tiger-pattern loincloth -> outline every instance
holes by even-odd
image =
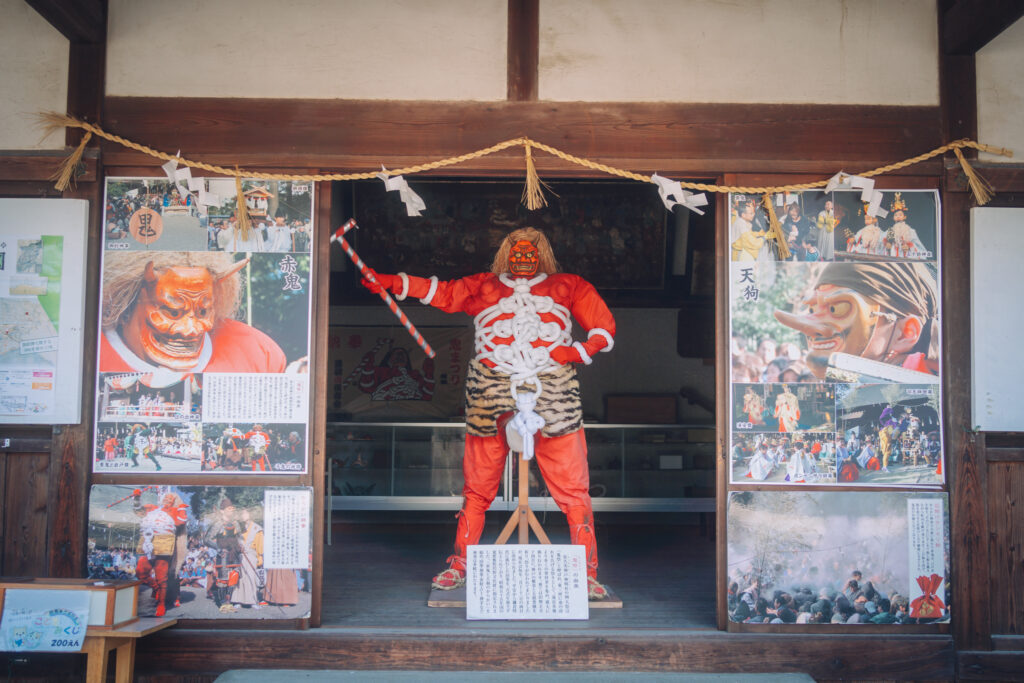
[[[475,358],[469,364],[466,380],[466,420],[468,433],[477,436],[493,436],[497,434],[496,419],[503,414],[515,410],[515,401],[511,393],[509,377],[485,365]],[[546,421],[540,432],[547,437],[562,436],[581,429],[583,425],[579,385],[575,368],[572,364],[566,364],[551,372],[539,375],[543,390],[537,400],[535,412]],[[527,383],[522,386],[522,391],[533,391],[534,385]]]

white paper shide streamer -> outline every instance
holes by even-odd
[[[830,193],[836,190],[844,190],[861,189],[861,200],[869,203],[866,211],[868,215],[884,218],[888,215],[888,211],[880,207],[883,196],[881,192],[874,189],[876,183],[873,179],[847,174],[841,170],[829,180],[823,192]]]
[[[414,192],[410,187],[407,181],[401,175],[395,176],[390,176],[386,168],[382,165],[382,172],[376,174],[385,184],[386,191],[398,191],[401,199],[401,201],[405,204],[408,217],[419,216],[426,209],[426,205],[419,195]]]
[[[667,210],[671,212],[676,205],[680,205],[700,215],[705,213],[697,207],[707,206],[708,202],[705,193],[693,193],[683,189],[680,182],[666,178],[655,173],[651,177],[651,181],[657,185],[659,194]]]

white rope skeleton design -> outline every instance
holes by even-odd
[[[550,347],[572,345],[570,311],[547,296],[539,296],[531,293],[531,288],[546,279],[547,274],[542,273],[531,279],[514,279],[505,274],[498,276],[501,282],[512,289],[513,293],[479,313],[474,320],[476,332],[475,349],[477,360],[489,360],[497,371],[509,375],[512,395],[516,402],[517,411],[511,423],[523,441],[523,458],[529,460],[534,455],[534,435],[545,423],[543,418],[533,410],[543,389],[539,374],[557,369],[559,364],[550,358]],[[546,322],[540,316],[545,313],[553,314],[558,320]],[[498,344],[494,341],[500,338],[513,338],[510,344]],[[534,391],[519,391],[524,384],[533,385]],[[532,346],[538,340],[548,342],[550,346]],[[514,315],[510,318],[501,320],[495,319],[510,313]]]

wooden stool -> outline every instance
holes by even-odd
[[[117,649],[114,683],[132,683],[136,643],[139,638],[176,624],[177,618],[141,618],[135,622],[114,629],[90,627],[83,642],[83,652],[87,654],[87,670],[86,679],[87,683],[104,683],[107,679],[107,669],[108,655],[111,650]]]

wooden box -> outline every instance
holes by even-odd
[[[27,578],[0,577],[0,613],[2,613],[5,591],[9,589],[55,590],[88,590],[91,594],[90,610],[88,624],[90,628],[111,629],[130,624],[138,620],[138,587],[141,582],[124,580],[106,581],[91,579]]]
[[[614,394],[605,396],[605,421],[610,424],[675,424],[677,420],[677,396],[673,394]]]

